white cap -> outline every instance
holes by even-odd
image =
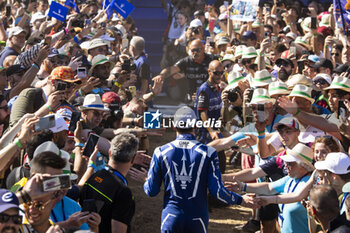
[[[344,153],[340,152],[336,152],[334,153],[329,153],[324,161],[319,161],[315,163],[315,168],[318,170],[327,170],[335,174],[340,174],[338,175],[347,174],[350,172],[350,159],[348,155]]]
[[[327,81],[328,84],[331,84],[332,80],[330,76],[328,74],[322,73],[320,73],[316,75],[317,76],[313,78],[313,82],[314,81],[321,79],[325,79],[323,80]]]
[[[15,26],[17,27],[13,27],[12,30],[11,28],[8,36],[8,38],[12,38],[10,37],[20,34],[21,32],[25,32],[24,29],[18,26]]]
[[[32,16],[30,23],[32,24],[37,20],[43,19],[47,17],[39,11],[39,12],[34,13]]]
[[[276,124],[275,124],[273,128],[276,130],[279,127],[277,126],[283,125],[299,130],[299,124],[297,120],[295,119],[297,118],[291,117],[285,117],[281,120]]]
[[[182,107],[175,112],[174,119],[174,123],[176,128],[186,129],[187,128],[194,128],[194,125],[192,125],[196,120],[197,118],[195,112],[189,107],[185,106],[183,107]]]
[[[55,126],[49,129],[54,133],[57,133],[62,131],[64,130],[68,130],[68,127],[63,116],[56,114],[50,114],[55,116]],[[49,114],[48,116],[50,116]]]
[[[195,20],[192,20],[189,27],[192,28],[194,28],[202,26],[202,22],[198,19],[193,19]]]

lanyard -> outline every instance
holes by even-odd
[[[340,206],[340,212],[342,208],[345,201],[347,197],[350,193],[348,191],[346,194],[345,192]]]
[[[62,207],[63,221],[65,221],[67,220],[66,217],[64,209],[64,202],[62,198],[61,203],[62,201],[62,205],[61,209]],[[56,222],[54,223],[59,222],[55,214],[53,208],[51,212],[54,222]]]
[[[304,177],[308,175],[307,173],[306,175],[305,175],[298,180],[296,184],[293,188],[291,192],[294,192],[296,188],[300,182]],[[289,193],[291,186],[293,182],[294,181],[291,181],[288,188],[287,193]],[[282,204],[281,208],[281,212],[283,212],[283,211],[285,204]]]
[[[119,172],[115,170],[110,170],[113,171],[113,174],[119,177],[123,182],[127,187],[128,185],[128,184],[126,180],[123,175],[119,173]],[[109,167],[105,167],[105,168],[108,172],[110,169]]]

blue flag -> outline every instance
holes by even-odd
[[[75,0],[66,0],[65,5],[74,9],[76,12],[80,14],[80,11],[77,4],[76,4]]]
[[[337,24],[342,26],[344,30],[344,32],[348,31],[350,28],[350,3],[347,2],[347,0],[333,0],[334,12],[335,21]]]
[[[66,18],[69,8],[66,7],[56,2],[52,1],[50,7],[48,14],[48,16],[55,18],[60,21],[65,22]]]
[[[109,0],[104,0],[103,5],[103,9],[107,10],[106,11],[106,13],[109,20],[110,18],[113,14],[113,7],[112,7],[115,2],[115,0],[112,0],[112,2],[109,2]]]
[[[134,6],[129,2],[126,0],[114,0],[114,4],[111,3],[114,10],[118,13],[125,19],[127,18],[130,13],[134,10]]]

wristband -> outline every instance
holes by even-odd
[[[32,66],[33,67],[39,70],[40,70],[39,66],[37,64],[33,63]]]
[[[247,183],[244,183],[244,186],[243,191],[246,192],[247,187]]]
[[[256,138],[260,139],[264,139],[265,137],[265,135],[260,135]]]
[[[85,95],[82,89],[79,89],[78,92],[80,95],[81,96],[83,97]]]
[[[54,112],[52,108],[49,104],[47,104],[47,107],[50,111]]]
[[[295,117],[301,112],[300,109],[297,109],[297,112],[294,114],[292,115]]]
[[[121,84],[116,81],[115,80],[114,85],[117,86],[119,88],[121,88]]]
[[[66,34],[69,34],[69,32],[65,26],[64,28],[63,28]]]
[[[86,146],[82,143],[75,143],[75,147],[80,147],[84,148]]]
[[[73,39],[77,44],[81,44],[81,43],[78,37],[76,35]]]
[[[90,163],[89,161],[88,167],[92,167],[95,171],[97,168],[95,163],[91,161]]]
[[[15,142],[16,146],[21,149],[23,149],[23,146],[18,138],[15,140]]]
[[[261,134],[265,134],[265,131],[261,131],[261,132],[258,131],[259,136]]]

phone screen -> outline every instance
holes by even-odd
[[[75,111],[77,112],[73,112],[72,115],[69,127],[69,130],[70,132],[74,132],[75,131],[77,122],[80,120],[81,116],[81,112]]]
[[[265,113],[264,104],[257,104],[257,118],[258,122],[264,122],[265,120]]]
[[[38,123],[35,124],[34,128],[35,132],[41,131],[45,129],[49,129],[50,128],[55,127],[55,116],[53,115],[49,116],[47,116],[40,119]]]
[[[60,83],[62,82],[58,83],[57,87],[57,91],[62,91],[66,89],[67,84],[65,83]]]
[[[71,183],[70,176],[67,174],[62,174],[60,175],[55,175],[48,178],[44,178],[43,183],[43,191],[54,191],[71,188]]]
[[[90,157],[94,150],[97,143],[99,139],[99,136],[95,134],[90,134],[86,145],[83,152],[83,155],[87,157]]]
[[[302,72],[304,69],[304,61],[299,61],[297,62],[298,68],[298,73],[301,74],[302,74]]]
[[[344,101],[339,101],[338,104],[338,118],[342,120],[344,122],[345,122],[347,113],[346,112],[346,107],[344,103]]]
[[[316,24],[317,23],[316,19],[317,21],[316,17],[311,17],[311,29],[315,29],[317,28]]]
[[[78,67],[77,72],[77,77],[78,79],[82,78],[86,78],[87,76],[87,74],[86,67]]]

